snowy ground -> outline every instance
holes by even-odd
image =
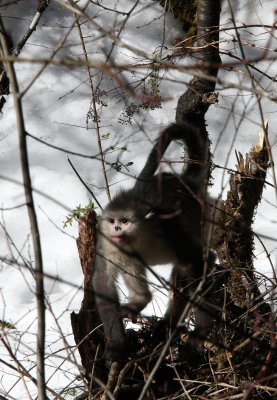
[[[74,348],[63,350],[67,345],[62,338],[74,346],[70,323],[70,313],[79,309],[82,296],[82,275],[75,240],[78,233],[76,223],[64,229],[63,224],[69,212],[79,204],[86,205],[91,198],[70,167],[68,156],[103,206],[107,201],[99,161],[72,155],[51,148],[29,137],[28,147],[43,254],[45,272],[73,284],[66,284],[54,279],[44,279],[50,309],[47,313],[47,372],[49,386],[58,391],[74,380],[79,371],[74,364]],[[99,155],[93,121],[87,119],[91,98],[86,68],[48,65],[38,78],[28,87],[43,64],[22,62],[15,65],[21,91],[28,88],[23,98],[26,131],[47,143],[78,153],[95,156]],[[94,86],[105,92],[100,94],[100,99],[108,105],[97,105],[100,118],[101,135],[111,134],[103,143],[104,149],[127,146],[127,151],[114,150],[107,157],[108,162],[135,162],[129,169],[134,177],[144,162],[152,141],[163,127],[174,120],[177,101],[192,76],[175,71],[161,72],[161,96],[171,99],[162,104],[162,109],[142,110],[135,114],[131,124],[120,124],[125,106],[136,100],[123,95],[116,81],[94,69],[92,73]],[[90,59],[94,62],[104,62],[111,48],[111,39],[96,31],[94,21],[108,32],[120,33],[121,45],[114,47],[112,54],[114,63],[138,63],[155,54],[160,55],[162,40],[167,48],[171,48],[175,37],[181,32],[181,26],[169,13],[165,15],[157,2],[142,0],[137,4],[121,34],[120,29],[125,18],[122,14],[107,11],[91,4],[87,11],[90,16],[95,16],[92,23],[82,24]],[[20,207],[24,202],[17,133],[12,94],[4,107],[0,125],[1,197],[0,257],[17,260],[21,266],[24,258],[32,260],[32,244],[26,207]],[[246,71],[221,71],[219,77],[229,83],[241,84],[250,89],[245,91],[218,88],[219,104],[211,107],[207,115],[208,128],[213,144],[215,164],[235,168],[235,148],[243,154],[257,141],[262,119]],[[7,340],[21,362],[29,369],[35,361],[34,354],[36,323],[34,280],[26,268],[2,263],[0,271],[0,319],[11,323],[17,328],[8,332]],[[74,16],[62,1],[53,1],[43,16],[36,31],[29,40],[20,56],[32,59],[49,57],[68,32],[74,21]],[[255,231],[272,239],[263,239],[275,268],[277,251],[276,222],[276,194],[271,186],[267,185],[262,203],[257,212]],[[25,32],[35,13],[36,1],[29,0],[3,8],[2,17],[5,25],[15,41]],[[272,24],[274,20],[274,8],[271,0],[261,2],[252,1],[251,5],[236,1],[235,15],[237,24]],[[0,362],[0,394],[15,399],[28,399],[26,390],[14,371]],[[262,53],[258,46],[276,48],[276,41],[262,30],[249,29],[242,32],[247,57]],[[82,59],[82,50],[78,33],[75,26],[55,58]],[[277,137],[274,128],[277,124],[276,103],[263,96],[262,101],[263,112],[269,120],[269,138],[275,158]],[[214,172],[214,187],[210,190],[215,197],[226,191],[228,174],[218,167]],[[257,243],[256,264],[259,271],[269,277],[273,275],[265,250]],[[112,192],[118,190],[119,185],[130,186],[134,180],[129,176],[110,170],[108,176]],[[266,92],[276,96],[276,82],[251,70]],[[276,62],[277,61],[260,61],[256,66],[272,77],[276,77]],[[108,2],[111,9],[130,10],[136,3],[125,0]],[[234,31],[222,32],[222,48],[233,49],[235,45],[232,41]],[[166,296],[160,295],[146,311],[158,314],[166,300]],[[136,70],[134,65],[134,74],[124,73],[125,78],[136,83],[149,70]],[[230,25],[227,1],[223,6],[223,20]],[[13,364],[4,347],[0,346],[0,357]],[[32,399],[36,398],[35,385],[28,384]],[[268,175],[268,181],[272,183],[272,169]],[[247,44],[255,41],[256,47],[251,47]],[[186,62],[193,63],[192,59],[188,56]],[[148,78],[145,85],[150,88]]]

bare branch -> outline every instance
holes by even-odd
[[[22,105],[17,80],[12,62],[8,62],[6,65],[6,70],[8,74],[12,90],[16,115],[19,140],[21,163],[23,178],[23,182],[27,207],[30,221],[33,243],[35,262],[35,269],[36,295],[38,319],[37,342],[37,374],[38,396],[39,400],[47,400],[45,380],[45,367],[44,363],[45,353],[45,312],[44,293],[43,270],[43,265],[41,248],[40,237],[32,191],[32,184],[30,175],[26,135]],[[9,56],[9,50],[3,27],[2,20],[0,20],[0,37],[2,49],[5,56]]]
[[[14,49],[12,53],[16,56],[18,56],[29,38],[36,29],[36,28],[43,13],[48,6],[50,2],[50,0],[39,0],[39,5],[38,3],[37,11],[28,29],[18,43]]]
[[[107,194],[108,200],[111,200],[108,181],[107,176],[103,151],[100,133],[99,120],[97,112],[95,97],[94,87],[90,69],[87,65],[87,72],[90,85],[91,93],[91,104],[93,108],[93,121],[95,125],[97,141],[99,151],[101,160],[101,168],[105,185],[106,192]],[[88,62],[88,57],[84,40],[80,24],[78,18],[78,14],[74,13],[81,43],[83,51],[83,54],[87,64]],[[72,0],[68,0],[72,7],[76,6]]]

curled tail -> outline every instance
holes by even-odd
[[[204,183],[208,177],[208,168],[207,164],[208,158],[208,139],[201,135],[200,129],[187,123],[183,123],[181,124],[173,124],[164,130],[154,145],[142,170],[138,177],[138,181],[144,181],[150,179],[155,173],[159,165],[163,155],[167,149],[172,140],[177,140],[182,139],[187,148],[188,156],[189,160],[186,168],[182,176],[183,178],[196,179],[201,181]]]

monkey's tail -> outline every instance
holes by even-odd
[[[146,181],[154,175],[159,165],[163,155],[167,149],[172,140],[183,140],[183,141],[187,148],[189,161],[182,177],[195,179],[205,181],[208,175],[207,172],[208,168],[207,164],[208,156],[208,139],[202,136],[199,128],[187,123],[180,124],[173,124],[164,130],[154,145],[149,155],[145,165],[138,177],[138,181]]]

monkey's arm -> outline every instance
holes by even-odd
[[[140,262],[134,263],[132,259],[130,259],[129,272],[126,271],[123,275],[123,278],[129,292],[128,298],[128,302],[122,304],[122,317],[131,319],[135,323],[139,314],[146,306],[151,300],[152,296],[148,286],[145,267]]]
[[[108,341],[106,354],[105,356],[106,360],[119,361],[126,359],[127,353],[127,343],[122,318],[120,305],[116,286],[117,272],[116,266],[112,264],[98,254],[95,259],[95,270],[93,278],[93,285],[95,293],[98,312],[103,323],[104,331]]]

